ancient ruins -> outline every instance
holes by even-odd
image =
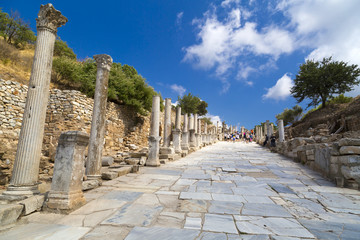
[[[66,23],[68,19],[51,5],[41,5],[37,25],[37,38],[35,55],[30,82],[28,87],[9,81],[0,80],[0,101],[13,106],[5,110],[1,109],[2,123],[0,130],[2,150],[1,157],[6,156],[7,161],[2,162],[0,183],[7,186],[0,196],[0,239],[16,239],[28,235],[34,238],[48,236],[69,239],[85,239],[92,237],[96,239],[160,239],[164,238],[185,239],[268,239],[335,239],[360,239],[360,205],[360,121],[343,115],[336,123],[321,124],[303,129],[285,126],[282,119],[275,125],[268,120],[253,129],[255,143],[226,136],[247,134],[252,130],[217,122],[210,124],[197,114],[183,113],[180,106],[173,107],[171,98],[164,99],[164,111],[161,111],[160,95],[153,96],[151,114],[147,117],[136,115],[127,108],[107,101],[109,75],[113,60],[108,54],[94,55],[97,66],[96,88],[93,100],[75,91],[50,89],[50,79],[54,45],[57,29]],[[264,144],[266,138],[276,137],[276,142],[272,144],[270,139]],[[16,149],[16,156],[12,160],[11,155]]]

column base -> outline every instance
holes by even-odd
[[[50,191],[48,195],[48,201],[45,203],[44,210],[52,212],[61,213],[68,213],[82,206],[86,203],[86,200],[84,196],[82,191],[67,192],[51,191]]]
[[[30,196],[38,194],[40,194],[39,190],[38,189],[38,185],[24,186],[17,186],[9,185],[7,189],[7,190],[2,193],[3,195],[20,196]]]
[[[160,143],[161,137],[160,136],[154,137],[156,136],[151,136],[148,138],[149,142],[149,154],[145,165],[148,166],[154,167],[158,167],[160,166],[159,153],[160,147]]]

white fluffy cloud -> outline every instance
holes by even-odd
[[[183,86],[175,84],[171,84],[173,85],[170,85],[171,90],[175,92],[180,96],[183,96],[186,91],[186,90]]]
[[[268,89],[266,94],[263,95],[263,98],[266,99],[284,100],[285,99],[289,96],[290,96],[290,90],[293,85],[292,79],[286,74],[280,78],[274,86]]]
[[[218,6],[212,5],[212,9],[207,11],[202,18],[193,20],[193,24],[197,29],[197,43],[184,48],[185,54],[183,61],[191,63],[196,68],[213,71],[220,78],[223,83],[230,84],[228,80],[234,74],[238,80],[245,80],[253,74],[261,73],[261,60],[272,64],[267,67],[276,67],[276,61],[281,57],[292,53],[297,50],[305,53],[307,59],[320,60],[324,57],[333,56],[333,59],[360,65],[360,16],[359,12],[360,6],[360,0],[313,0],[309,1],[297,0],[283,0],[275,1],[276,9],[269,7],[262,7],[259,2],[251,1],[247,6],[239,0],[225,0]],[[268,14],[269,19],[274,20],[264,24],[259,21],[263,17],[258,14]],[[255,60],[248,63],[249,58]],[[274,14],[277,18],[270,18]]]
[[[253,54],[258,56],[262,55],[267,57],[276,59],[282,54],[292,52],[294,49],[292,36],[289,32],[274,25],[259,28],[255,22],[248,21],[242,24],[242,20],[246,21],[249,16],[249,12],[237,7],[226,10],[228,16],[222,20],[219,20],[215,10],[210,10],[205,13],[203,19],[196,19],[192,22],[199,30],[197,35],[198,43],[188,47],[184,48],[185,52],[184,61],[192,63],[195,67],[207,70],[214,68],[217,76],[222,78],[226,76],[230,69],[242,62],[239,57],[243,55]],[[239,78],[247,78],[250,72],[256,68],[249,66],[245,69],[240,69],[237,74]],[[230,1],[226,0],[221,5],[224,7],[233,2],[238,4],[238,1]],[[241,15],[244,13],[245,17]]]
[[[219,126],[221,126],[222,122],[221,118],[219,118],[221,117],[217,115],[213,115],[208,113],[208,114],[205,115],[206,118],[210,118],[211,121],[214,125],[215,127],[218,121],[219,122]]]

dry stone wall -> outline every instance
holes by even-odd
[[[45,129],[42,152],[43,156],[40,165],[40,178],[45,178],[52,175],[54,157],[58,140],[62,131],[77,131],[90,132],[93,103],[93,99],[87,97],[78,91],[72,90],[65,90],[51,89],[49,104],[47,110]],[[19,83],[11,81],[5,81],[0,79],[0,185],[7,184],[10,178],[18,141],[24,109],[26,96],[28,87]],[[124,152],[135,151],[147,146],[150,126],[150,116],[143,117],[137,114],[129,107],[108,102],[107,106],[106,127],[104,151],[103,155],[113,155],[119,152]]]

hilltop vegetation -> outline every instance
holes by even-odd
[[[11,80],[26,84],[29,80],[34,53],[34,44],[36,40],[36,36],[27,23],[22,20],[17,12],[13,12],[9,14],[2,12],[0,8],[0,38],[0,77],[6,80]],[[73,89],[78,90],[90,97],[94,95],[96,76],[96,62],[92,59],[86,59],[82,61],[78,61],[76,55],[66,42],[61,40],[58,36],[55,42],[51,86],[62,89]],[[125,64],[113,63],[110,73],[109,79],[108,100],[131,107],[137,112],[142,115],[147,115],[151,108],[153,95],[158,95],[151,86],[148,85],[143,77],[139,75],[135,68]]]

